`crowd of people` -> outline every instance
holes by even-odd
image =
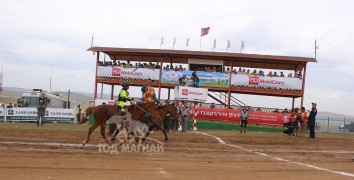
[[[160,67],[159,63],[155,63],[157,64],[151,62],[147,63],[142,63],[140,62],[133,64],[128,61],[127,62],[123,62],[115,60],[113,61],[101,61],[99,62],[99,66],[111,66],[115,67],[130,68],[140,68],[155,69],[159,69]]]
[[[239,71],[235,70],[238,68],[236,68],[231,71],[230,68],[227,68],[225,72],[225,73],[242,74],[255,76],[259,76],[264,77],[264,76],[271,77],[281,77],[298,78],[302,79],[302,72],[300,71],[296,71],[294,74],[290,73],[286,76],[284,74],[281,70],[280,73],[279,73],[275,71],[269,71],[267,74],[263,72],[265,71],[259,70],[257,73],[257,70],[253,70],[252,73],[248,68],[247,71],[244,67],[242,70],[241,66],[238,70]]]

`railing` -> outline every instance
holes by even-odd
[[[325,118],[317,118],[316,121],[319,127],[316,129],[320,132],[335,133],[354,133],[354,119],[342,118],[344,119],[332,118],[329,117]],[[352,122],[352,126],[351,124]]]

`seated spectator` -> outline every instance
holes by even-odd
[[[246,72],[246,75],[250,75],[250,71],[249,68]]]
[[[186,75],[183,75],[183,76],[179,78],[179,84],[183,86],[185,86],[187,82],[187,80]]]
[[[273,77],[279,77],[277,74],[277,72],[274,72]]]
[[[283,73],[284,72],[280,72],[280,77],[285,77]]]
[[[257,71],[255,69],[251,74],[251,75],[256,76],[257,75]]]
[[[211,103],[210,108],[213,109],[215,108],[215,103]]]
[[[292,77],[292,73],[289,73],[287,77],[293,78]]]
[[[298,76],[301,80],[302,79],[302,75],[301,70],[298,74]]]
[[[170,70],[174,70],[174,68],[172,64],[170,67]]]
[[[294,74],[294,78],[299,78],[298,73],[296,71]]]
[[[166,65],[163,69],[168,71],[170,69],[169,66],[170,65]]]
[[[174,67],[174,71],[179,71],[179,67],[177,65]]]
[[[225,72],[226,74],[230,73],[230,68],[227,68]]]
[[[239,74],[243,74],[241,73],[243,72],[241,68],[240,67],[237,73]]]
[[[183,68],[184,72],[186,69],[187,68]]]
[[[183,69],[182,65],[180,65],[179,68],[180,71],[184,70]]]
[[[115,59],[113,62],[113,66],[117,66],[117,63]]]
[[[217,72],[216,67],[213,67],[212,72]]]
[[[232,72],[234,73],[232,74],[237,74],[237,72],[235,68]]]
[[[242,74],[246,74],[246,69],[243,69],[242,72]]]
[[[7,106],[7,108],[13,108],[12,102],[11,104],[10,102]]]
[[[269,77],[273,77],[272,71],[271,71],[266,75]]]

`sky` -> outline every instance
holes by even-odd
[[[210,27],[210,34],[202,38],[202,51],[212,51],[214,38],[217,42],[215,51],[226,52],[227,39],[231,41],[229,52],[239,52],[241,41],[245,41],[245,48],[242,53],[254,54],[277,55],[308,57],[314,57],[315,39],[319,48],[317,55],[318,63],[308,63],[304,103],[305,107],[310,108],[311,102],[317,102],[319,111],[327,111],[350,115],[354,115],[354,109],[352,103],[354,99],[354,63],[353,59],[354,25],[354,1],[348,0],[295,0],[224,0],[214,1],[208,0],[198,1],[176,0],[136,1],[104,0],[100,1],[82,0],[71,1],[67,0],[54,1],[38,0],[0,0],[0,65],[4,72],[3,87],[38,88],[50,90],[50,78],[52,91],[73,91],[94,92],[95,64],[95,57],[91,52],[85,51],[91,46],[91,37],[94,36],[94,46],[160,49],[160,39],[164,36],[164,43],[161,49],[172,49],[173,39],[176,38],[175,50],[184,50],[187,38],[191,38],[189,50],[199,50],[200,27]],[[240,95],[236,97],[252,106],[282,108],[291,106],[291,99],[275,97]],[[141,96],[139,88],[131,88],[131,96]],[[109,87],[104,87],[105,94],[110,92]],[[299,97],[294,103],[299,107],[300,101]],[[161,95],[166,97],[166,91]],[[114,94],[118,93],[118,87]]]

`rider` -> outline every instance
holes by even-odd
[[[155,90],[152,86],[152,80],[150,78],[147,80],[147,84],[141,88],[142,94],[142,102],[150,102],[155,101],[158,105],[158,100],[156,95]],[[147,120],[149,116],[150,115],[146,114],[145,117],[148,124],[148,120]]]
[[[132,104],[133,102],[132,98],[129,97],[129,93],[128,91],[130,85],[132,85],[128,82],[122,82],[122,84],[121,84],[123,88],[121,90],[118,96],[118,100],[116,103],[117,106],[120,107],[121,110],[116,114],[119,116],[125,116],[128,108],[127,107],[126,101],[130,101]],[[110,123],[109,126],[109,136],[111,136],[111,140],[114,141],[115,141],[116,137],[118,133],[118,130],[112,137],[113,131],[114,133],[117,128],[117,124],[115,123]],[[122,130],[123,126],[123,124],[121,127]]]
[[[121,90],[118,96],[118,102],[117,100],[116,105],[120,107],[121,109],[119,113],[117,114],[123,116],[126,114],[125,112],[127,111],[127,106],[126,101],[130,101],[132,105],[134,103],[132,98],[129,97],[129,93],[128,91],[130,85],[132,85],[128,82],[124,82],[121,84],[123,88]]]

